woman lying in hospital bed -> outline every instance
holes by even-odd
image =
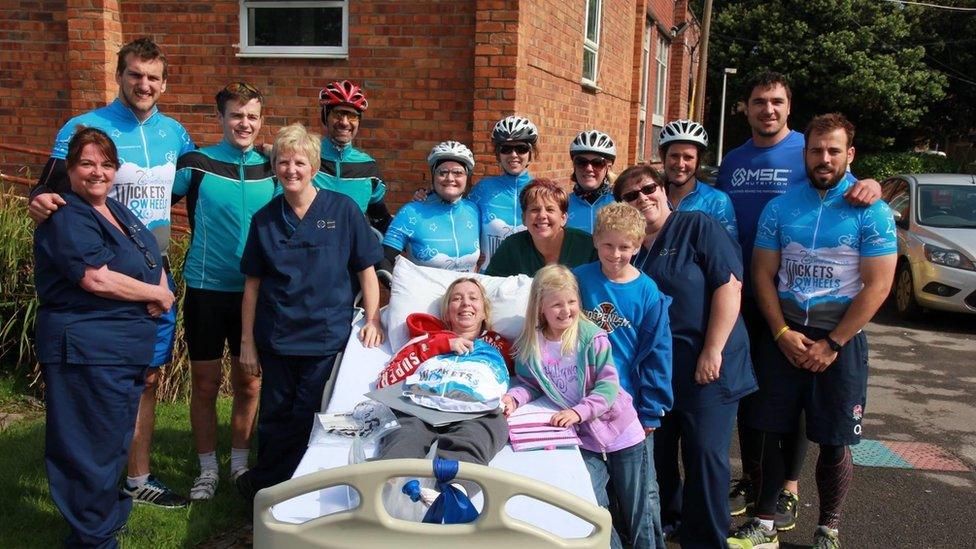
[[[360,404],[369,400],[368,393],[375,388],[392,385],[408,377],[411,364],[420,365],[423,355],[411,356],[408,344],[412,337],[426,333],[427,348],[450,349],[450,337],[444,345],[442,327],[433,314],[448,320],[449,316],[441,307],[446,293],[460,274],[417,266],[401,259],[394,270],[390,303],[382,315],[389,342],[377,348],[367,348],[355,337],[350,337],[334,380],[334,388],[326,398],[321,418],[300,465],[294,474],[296,478],[350,464],[353,439],[329,435],[322,424],[327,416],[349,414]],[[534,483],[521,492],[529,497],[493,497],[492,508],[503,507],[506,515],[552,533],[563,539],[575,539],[591,535],[595,522],[581,507],[567,507],[565,503],[550,505],[551,498],[532,487],[556,487],[592,505],[596,500],[588,474],[577,448],[559,446],[545,451],[514,451],[512,446],[505,445],[496,455],[487,457],[493,470],[530,478]],[[531,279],[524,276],[503,278],[474,275],[486,291],[484,315],[493,329],[480,334],[480,338],[501,346],[504,355],[507,343],[521,332]],[[273,516],[282,523],[304,523],[318,517],[343,513],[360,505],[360,499],[341,485],[333,484],[268,502],[273,508]],[[523,408],[543,414],[558,411],[555,405],[539,402]],[[375,458],[372,444],[364,440],[365,458]],[[424,514],[424,505],[410,502],[416,513]],[[482,496],[471,493],[472,502],[479,507]],[[394,351],[405,347],[409,349],[394,360]],[[467,332],[469,342],[476,332]],[[400,477],[400,487],[408,478]],[[424,444],[424,448],[432,447],[431,441]],[[492,446],[491,453],[497,452],[497,446]]]
[[[490,303],[483,286],[474,278],[457,278],[448,288],[440,305],[441,319],[425,313],[414,313],[407,317],[407,325],[412,339],[399,351],[378,377],[377,386],[382,387],[404,382],[404,392],[415,403],[425,407],[447,411],[488,412],[484,415],[436,427],[403,412],[395,412],[400,427],[385,437],[375,459],[426,458],[433,444],[437,444],[436,457],[485,465],[503,448],[508,438],[507,423],[499,401],[508,387],[511,343],[489,328]],[[432,488],[424,486],[418,495],[425,505],[431,505],[439,493]],[[474,484],[460,481],[454,486],[471,495],[478,487]]]

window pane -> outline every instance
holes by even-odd
[[[313,8],[252,8],[250,12],[252,24],[251,46],[342,46],[342,7],[331,7]]]
[[[652,138],[651,147],[652,161],[657,162],[661,161],[659,152],[660,144],[660,138],[663,126],[652,125]]]
[[[586,38],[591,41],[598,42],[599,19],[598,15],[599,9],[599,0],[588,0],[587,5],[587,19]]]
[[[596,54],[595,52],[584,48],[583,59],[583,78],[595,82],[596,78]]]
[[[646,120],[639,120],[638,137],[638,161],[644,161],[645,154],[646,132]]]

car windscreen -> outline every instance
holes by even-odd
[[[963,186],[928,184],[918,186],[918,222],[923,225],[936,227],[957,228],[976,228],[976,186]]]

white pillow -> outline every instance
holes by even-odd
[[[457,277],[475,277],[485,288],[492,308],[491,319],[492,329],[511,341],[515,340],[521,332],[532,279],[525,275],[506,277],[494,277],[471,273],[463,273],[419,266],[400,256],[396,261],[393,273],[390,303],[385,312],[384,320],[391,346],[394,352],[402,347],[409,339],[406,323],[407,315],[421,311],[440,317],[440,303],[448,287]]]

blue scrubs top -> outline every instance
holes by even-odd
[[[303,356],[321,356],[335,353],[343,349],[350,334],[355,294],[353,280],[355,274],[379,262],[383,257],[381,247],[357,204],[346,195],[320,189],[303,219],[299,219],[282,194],[274,198],[254,215],[241,262],[241,271],[248,276],[261,278],[254,325],[254,340],[259,349],[280,355]]]
[[[87,267],[98,268],[105,266],[110,270],[149,284],[158,284],[162,274],[162,260],[156,240],[151,233],[133,213],[113,198],[107,198],[106,203],[110,211],[126,232],[120,231],[81,197],[70,191],[61,195],[67,203],[34,231],[35,281],[39,302],[35,342],[39,361],[44,364],[132,365],[145,366],[152,362],[157,322],[149,315],[146,302],[132,302],[100,297],[83,289],[80,284]]]
[[[673,298],[669,312],[672,337],[674,409],[687,410],[732,403],[757,389],[749,352],[748,337],[740,315],[724,347],[719,379],[706,385],[698,385],[693,378],[707,331],[713,291],[729,282],[730,274],[741,281],[743,272],[738,245],[720,223],[708,215],[697,212],[672,212],[650,249],[642,249],[635,259],[635,264],[656,282],[661,292]]]

